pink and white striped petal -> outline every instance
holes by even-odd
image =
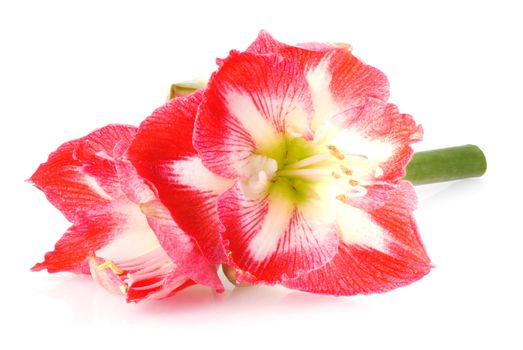
[[[99,139],[99,134],[106,132],[113,134],[115,129],[122,128],[122,134],[131,134],[135,132],[136,128],[128,126],[109,125],[82,138],[65,143],[58,148],[55,152],[51,153],[46,163],[41,164],[28,181],[36,186],[44,192],[48,200],[58,209],[62,212],[69,221],[73,221],[79,213],[79,208],[89,208],[107,204],[123,195],[119,189],[119,185],[116,179],[116,170],[112,158],[112,149],[109,154],[90,146],[97,143],[93,140]]]
[[[395,105],[375,99],[366,99],[362,105],[354,107],[332,118],[330,122],[322,126],[318,136],[322,133],[329,143],[335,146],[344,153],[365,156],[367,165],[374,168],[379,167],[379,173],[371,174],[375,181],[385,180],[395,182],[405,175],[405,168],[413,153],[411,144],[420,141],[423,136],[422,126],[416,124],[410,115],[400,113]]]
[[[312,116],[312,107],[310,94],[307,83],[299,67],[293,62],[278,55],[265,55],[231,52],[230,56],[224,60],[219,70],[211,77],[206,90],[204,99],[199,109],[194,131],[194,145],[205,166],[215,173],[233,179],[242,175],[242,171],[253,154],[260,154],[278,160],[283,157],[285,134],[310,138],[309,120]]]
[[[114,202],[127,202],[125,195],[120,189],[112,154],[111,142],[131,139],[136,131],[136,127],[121,125],[109,125],[94,131],[85,137],[65,143],[50,155],[47,162],[40,165],[29,181],[42,190],[50,202],[62,212],[73,225],[56,244],[54,251],[47,253],[43,262],[35,265],[32,270],[39,270],[46,269],[50,272],[69,271],[80,273],[88,273],[86,266],[88,256],[90,252],[101,248],[110,242],[122,232],[126,214],[114,209]]]
[[[146,217],[138,204],[131,202],[122,192],[120,196],[100,205],[94,206],[88,206],[78,202],[72,226],[57,243],[54,250],[46,254],[44,262],[36,264],[32,269],[36,271],[46,269],[51,272],[69,271],[79,273],[89,273],[86,265],[88,257],[93,253],[109,260],[117,260],[137,255],[154,248],[159,247],[159,243],[147,222]]]
[[[347,206],[345,210],[340,210],[338,218],[338,228],[341,240],[338,252],[331,262],[320,268],[296,279],[284,281],[284,285],[290,288],[322,294],[346,295],[365,294],[384,292],[402,286],[409,284],[419,279],[429,272],[432,266],[420,238],[412,213],[416,206],[416,196],[411,184],[406,182],[400,182],[397,188],[388,192],[384,204],[368,211],[359,208]]]
[[[119,143],[129,144],[136,134],[137,128],[133,126],[119,125],[109,125],[105,127],[92,132],[81,140],[75,149],[73,154],[73,158],[79,160],[82,165],[82,171],[85,176],[90,176],[95,179],[99,187],[97,188],[101,194],[105,193],[110,197],[114,199],[122,195],[120,184],[116,172],[114,154],[114,148]]]
[[[220,224],[217,217],[216,206],[217,197],[232,185],[232,181],[216,175],[204,167],[192,144],[192,137],[196,112],[202,98],[202,94],[200,90],[193,94],[172,100],[156,111],[142,123],[136,136],[128,151],[127,155],[141,177],[154,186],[161,201],[168,209],[176,224],[188,235],[192,237],[210,263],[215,264],[226,262],[226,258],[219,233]]]
[[[389,96],[389,85],[386,76],[379,70],[364,63],[353,55],[350,49],[350,45],[345,45],[310,43],[299,46],[293,46],[282,43],[274,39],[266,32],[262,31],[247,51],[259,54],[278,54],[289,59],[299,65],[307,79],[314,105],[315,117],[312,123],[312,130],[314,131],[333,116],[353,106],[360,104],[362,99],[374,98],[386,101]]]
[[[293,278],[299,275],[318,268],[330,261],[337,251],[338,239],[333,223],[317,221],[310,212],[296,204],[286,195],[274,190],[263,198],[255,199],[246,198],[239,185],[236,185],[219,198],[219,217],[225,228],[223,234],[224,242],[230,258],[229,264],[236,268],[237,282],[275,284],[281,282],[285,278]]]

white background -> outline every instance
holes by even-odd
[[[522,149],[521,138],[523,62],[522,41],[523,26],[518,1],[383,1],[227,1],[143,1],[1,1],[0,6],[0,84],[1,288],[1,348],[157,348],[170,349],[199,348],[315,348],[328,349],[399,348],[404,349],[479,348],[522,349],[523,301],[522,275]],[[485,178],[418,188],[420,200],[417,216],[423,239],[436,268],[425,278],[411,286],[381,295],[339,298],[310,295],[277,288],[260,287],[231,290],[220,296],[200,288],[191,288],[168,300],[127,305],[121,298],[109,294],[85,277],[28,272],[69,226],[66,221],[26,179],[57,145],[109,123],[138,123],[165,100],[170,83],[207,75],[214,69],[214,57],[225,57],[230,49],[245,49],[263,27],[284,42],[325,41],[352,43],[356,55],[387,73],[391,83],[392,100],[424,126],[426,137],[417,150],[472,143],[482,146],[490,163]]]

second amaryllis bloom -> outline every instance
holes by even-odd
[[[340,295],[382,292],[413,282],[429,272],[431,265],[419,236],[412,213],[416,206],[416,197],[411,184],[402,180],[404,169],[412,154],[411,143],[421,140],[422,130],[409,115],[401,114],[395,106],[388,102],[388,83],[384,74],[358,60],[346,46],[329,45],[317,43],[291,46],[278,42],[263,31],[246,52],[233,52],[219,63],[205,90],[173,100],[158,110],[141,125],[127,155],[140,175],[152,183],[177,224],[198,243],[207,259],[214,263],[226,263],[234,268],[239,282],[272,284],[281,283],[289,287],[311,292]]]
[[[129,145],[136,133],[136,127],[120,125],[110,125],[93,132],[82,138],[65,143],[49,156],[48,161],[40,166],[30,180],[45,193],[50,202],[56,206],[73,225],[56,244],[54,251],[47,253],[44,261],[35,265],[32,270],[46,269],[50,272],[66,271],[91,274],[96,281],[109,290],[122,295],[129,301],[165,298],[188,286],[199,283],[221,291],[223,287],[216,273],[216,265],[209,262],[193,238],[180,229],[165,206],[158,200],[155,187],[140,177],[125,155]]]

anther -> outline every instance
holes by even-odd
[[[101,271],[108,268],[110,269],[116,274],[120,275],[124,273],[125,271],[117,267],[112,261],[106,260],[106,261],[98,266],[98,269]]]
[[[355,185],[356,187],[359,183],[358,181],[351,179],[350,181],[349,179],[349,184],[354,187]]]
[[[353,174],[351,170],[349,170],[346,166],[342,165],[340,165],[340,168],[343,173],[348,176],[351,176]]]
[[[344,203],[347,203],[349,201],[349,197],[345,194],[340,194],[336,196],[336,199]]]
[[[346,157],[340,152],[340,150],[333,145],[328,145],[327,147],[332,155],[338,159],[341,160],[342,160]]]
[[[341,177],[342,176],[338,173],[334,171],[332,171],[332,177],[334,177],[336,179],[340,179]]]

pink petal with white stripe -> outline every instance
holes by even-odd
[[[283,184],[278,184],[279,188],[272,188],[271,192],[264,197],[257,199],[251,199],[246,197],[238,184],[221,196],[219,202],[219,211],[220,219],[226,228],[222,235],[230,257],[229,264],[236,268],[238,282],[275,284],[286,278],[292,278],[304,273],[315,269],[329,262],[337,251],[338,238],[332,222],[322,222],[316,219],[307,208],[302,207],[287,196],[288,188]]]
[[[230,56],[223,62],[220,68],[211,78],[208,84],[203,102],[199,109],[194,131],[194,145],[205,166],[215,173],[228,178],[246,177],[243,171],[254,154],[266,156],[278,161],[284,156],[282,147],[285,143],[285,134],[299,135],[311,139],[309,123],[312,113],[311,97],[306,81],[299,67],[293,62],[278,55],[265,55],[231,52]]]
[[[400,113],[395,105],[375,99],[366,99],[362,105],[357,106],[335,116],[328,125],[321,127],[327,130],[332,127],[329,141],[343,152],[365,156],[368,162],[380,168],[380,174],[373,174],[376,181],[382,180],[396,181],[405,175],[405,168],[413,153],[411,144],[420,141],[423,136],[422,126],[416,124],[410,115]]]
[[[431,268],[431,264],[420,238],[412,213],[416,205],[416,196],[411,184],[406,182],[401,182],[395,190],[387,192],[387,198],[381,206],[371,210],[364,210],[354,207],[348,206],[340,211],[338,219],[338,229],[342,238],[337,255],[326,265],[301,277],[283,282],[287,287],[315,293],[341,295],[367,294],[383,292],[409,284],[419,279],[429,272]]]
[[[224,290],[220,280],[217,274],[217,266],[210,263],[204,255],[195,241],[188,235],[173,221],[171,216],[167,209],[160,203],[156,203],[163,209],[164,217],[158,209],[153,211],[154,215],[148,214],[147,218],[149,226],[151,227],[159,241],[160,245],[176,266],[178,272],[188,277],[193,281],[199,284],[208,286],[219,292]],[[147,205],[151,207],[152,203]]]
[[[128,157],[141,176],[154,186],[161,201],[169,210],[176,224],[188,235],[193,238],[205,257],[213,264],[221,263],[227,261],[219,234],[220,225],[216,211],[216,205],[217,197],[232,185],[231,181],[216,175],[204,167],[192,144],[192,137],[196,112],[202,98],[201,92],[196,92],[188,96],[177,98],[168,102],[157,110],[141,124],[137,135],[130,147],[128,153]]]
[[[40,165],[36,172],[32,175],[29,181],[42,190],[45,194],[48,200],[64,214],[68,220],[73,221],[77,214],[83,214],[78,209],[96,207],[110,203],[116,197],[122,196],[116,177],[116,170],[112,161],[112,149],[106,151],[107,145],[103,146],[100,135],[107,133],[110,138],[118,134],[125,139],[133,136],[137,129],[131,126],[109,125],[90,134],[85,137],[65,143],[58,148],[55,152],[51,153],[46,163]]]
[[[282,43],[274,39],[266,32],[262,31],[247,51],[260,54],[278,54],[299,65],[309,85],[314,105],[315,117],[312,123],[312,129],[314,130],[335,115],[361,103],[361,99],[374,98],[386,101],[389,96],[389,87],[387,78],[381,71],[364,63],[353,55],[350,49],[350,45],[343,45],[316,43],[309,43],[298,46],[293,46]]]
[[[48,269],[49,272],[68,271],[83,273],[89,273],[86,265],[89,252],[99,249],[115,238],[121,231],[124,218],[119,212],[113,213],[113,202],[118,201],[126,201],[125,195],[120,191],[116,173],[116,169],[112,160],[112,149],[107,153],[101,154],[100,151],[109,150],[109,146],[100,141],[105,133],[116,143],[118,138],[111,138],[115,135],[119,135],[124,139],[131,137],[136,132],[136,127],[117,125],[109,125],[94,132],[82,138],[65,143],[49,156],[48,161],[40,166],[29,180],[44,192],[49,201],[63,213],[68,220],[74,223],[71,227],[57,243],[54,251],[47,253],[43,262],[35,265],[32,270]]]

